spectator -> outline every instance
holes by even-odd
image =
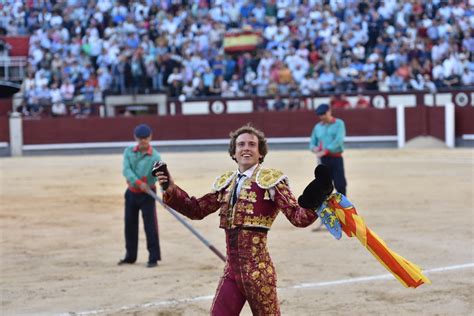
[[[243,96],[243,92],[241,90],[240,85],[239,78],[237,74],[234,74],[232,77],[231,81],[229,83],[229,90],[231,94],[231,96],[238,97]]]
[[[0,57],[5,57],[10,55],[10,51],[12,48],[12,46],[8,43],[5,41],[0,39]]]
[[[21,105],[16,108],[15,111],[16,112],[21,114],[22,116],[27,117],[31,115],[29,111],[28,112],[28,107],[26,105],[26,101],[22,101]]]
[[[406,86],[404,82],[403,78],[396,73],[395,73],[391,75],[389,81],[389,86],[391,91],[404,91],[406,90]]]
[[[209,95],[213,95],[220,96],[222,93],[223,86],[223,82],[225,81],[223,75],[221,75],[214,78],[214,81],[207,91],[206,88],[202,82],[202,85],[204,93],[208,93]],[[203,81],[201,80],[200,80],[201,82]]]
[[[324,70],[319,77],[318,82],[320,86],[321,91],[324,92],[333,92],[335,89],[335,77],[333,73],[330,70],[328,66],[324,67]]]
[[[52,106],[53,105],[57,103],[61,103],[63,102],[63,98],[61,92],[61,91],[56,82],[51,83],[50,94]]]
[[[283,99],[282,99],[280,95],[276,95],[275,98],[273,105],[273,109],[277,111],[281,111],[287,109],[287,105]]]
[[[206,95],[210,95],[210,89],[212,85],[213,85],[215,80],[215,76],[210,67],[208,67],[202,76],[202,80],[204,85],[204,88],[206,92]]]
[[[92,113],[92,107],[90,102],[85,102],[81,108],[80,114],[81,118],[85,118],[90,116]]]
[[[432,81],[431,80],[428,74],[425,74],[424,77],[424,88],[429,90],[431,94],[432,93],[436,93],[437,89],[437,88],[434,82]]]
[[[450,88],[452,87],[456,87],[460,85],[460,77],[453,73],[452,72],[449,76],[445,77],[443,81],[443,85]]]
[[[53,103],[51,109],[51,113],[53,117],[62,117],[67,115],[67,109],[66,105],[62,102],[56,102],[58,103]]]
[[[98,87],[98,81],[95,74],[94,73],[90,75],[90,76],[85,83],[83,93],[84,91],[84,97],[86,101],[91,102],[94,100],[94,95],[96,87]]]
[[[465,86],[473,86],[474,84],[474,71],[467,68],[465,68],[463,73],[461,76],[461,84]]]
[[[175,78],[171,84],[168,89],[168,96],[171,97],[177,97],[182,94],[181,83],[177,80]],[[206,95],[205,89],[204,87],[204,95]]]
[[[189,98],[194,96],[194,87],[193,87],[191,82],[187,82],[183,87],[182,91],[185,96]]]
[[[250,95],[255,94],[256,91],[253,88],[253,84],[252,84],[256,78],[257,75],[256,74],[251,67],[247,67],[245,72],[244,81],[245,82],[244,89],[243,89],[246,94]]]
[[[101,92],[102,91],[107,91],[111,89],[113,83],[113,79],[107,67],[103,68],[99,68],[97,71],[98,76],[97,81],[98,86]]]
[[[361,94],[358,94],[357,97],[357,99],[354,105],[354,108],[360,109],[364,109],[369,107],[370,106],[370,102],[368,98],[367,98]]]
[[[74,104],[70,105],[69,110],[70,115],[74,117],[77,117],[81,115],[81,105],[78,103],[72,103]]]
[[[304,78],[301,81],[299,87],[300,93],[303,95],[311,95],[312,91],[311,90],[311,76],[308,74],[306,74]]]
[[[256,98],[255,102],[256,104],[257,111],[261,112],[269,110],[268,109],[268,104],[266,100],[267,99],[261,98]]]
[[[68,78],[64,78],[64,80],[62,84],[61,85],[61,89],[60,87],[62,99],[66,102],[71,102],[74,97],[74,96],[76,89],[72,83],[70,82]]]
[[[385,71],[381,71],[378,75],[378,90],[382,92],[388,92],[390,89],[390,78]]]
[[[254,80],[252,81],[252,85],[253,89],[256,93],[257,96],[266,96],[268,93],[269,80],[266,76],[265,72],[264,72]]]
[[[144,85],[145,87],[144,76],[146,72],[144,63],[142,55],[140,51],[137,51],[133,56],[130,64],[132,77],[133,87],[133,93],[137,93],[143,90]]]
[[[288,109],[291,110],[298,110],[302,108],[302,104],[300,99],[294,94],[290,94],[288,102]]]
[[[33,91],[35,87],[35,82],[34,73],[29,71],[26,77],[23,81],[21,86],[21,90],[25,99],[26,99],[30,91]]]
[[[44,83],[39,86],[36,87],[36,91],[35,93],[38,100],[39,105],[43,107],[46,106],[50,106],[51,104],[51,92],[49,88],[46,84],[47,83]]]
[[[461,3],[392,1],[375,4],[365,1],[356,1],[344,5],[335,0],[323,5],[318,1],[267,1],[260,4],[237,0],[230,2],[178,2],[135,1],[126,6],[127,1],[57,1],[28,1],[26,6],[17,1],[6,1],[0,10],[0,24],[11,36],[27,32],[29,36],[29,67],[39,81],[63,83],[66,78],[70,80],[77,95],[90,93],[85,84],[92,74],[96,75],[99,84],[93,93],[95,97],[108,90],[123,94],[131,92],[168,89],[174,79],[167,80],[175,67],[182,70],[181,87],[191,80],[195,92],[200,80],[193,80],[210,68],[216,79],[221,74],[229,85],[225,90],[229,94],[238,86],[230,83],[236,74],[240,93],[250,94],[289,93],[292,80],[301,85],[300,92],[322,93],[360,89],[403,90],[412,79],[418,82],[417,89],[421,86],[418,74],[429,74],[437,87],[462,85],[462,80],[469,82],[469,72],[465,72],[467,57],[474,54],[474,31],[469,23],[472,12]],[[262,30],[263,43],[258,46],[253,56],[224,54],[224,32],[230,29],[243,29],[247,27]],[[208,77],[204,85],[210,89],[213,79]],[[28,90],[44,86],[37,82],[34,88],[29,84]],[[25,90],[25,96],[36,94]]]
[[[442,65],[440,62],[436,62],[435,65],[432,70],[432,78],[437,88],[442,87],[445,85],[444,80],[444,70]]]
[[[183,76],[178,67],[174,67],[173,70],[173,72],[168,76],[167,80],[167,84],[170,85],[176,80],[177,81],[180,83],[184,82],[183,81]]]
[[[346,94],[342,94],[338,96],[331,96],[330,105],[331,108],[334,109],[346,109],[350,108],[350,103],[345,95]]]

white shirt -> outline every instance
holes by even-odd
[[[259,165],[260,164],[257,164],[252,167],[248,169],[242,173],[238,170],[237,171],[237,177],[241,174],[245,176],[241,178],[237,186],[237,187],[236,193],[237,199],[240,194],[241,189],[243,184],[245,181],[245,179],[250,179],[252,176],[255,170]],[[270,194],[271,200],[274,200],[275,193],[275,189],[273,188],[271,188],[268,190]]]
[[[252,167],[248,169],[242,173],[238,170],[237,171],[236,177],[236,181],[239,181],[237,184],[237,187],[235,193],[237,199],[240,194],[241,189],[244,182],[246,178],[250,179],[258,165],[259,164],[257,164]],[[242,175],[244,176],[240,178],[240,181],[239,180],[239,176]],[[232,201],[234,197],[231,197],[231,201]]]

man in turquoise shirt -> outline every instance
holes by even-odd
[[[314,152],[321,163],[330,167],[332,171],[332,176],[336,190],[346,196],[346,183],[343,160],[342,154],[344,150],[344,139],[346,132],[344,122],[340,119],[335,118],[332,116],[332,112],[328,104],[320,104],[316,110],[316,113],[321,121],[314,126],[311,136],[309,147],[312,152]]]
[[[118,262],[119,265],[136,263],[138,248],[139,222],[139,211],[141,210],[145,228],[147,247],[149,255],[147,267],[155,267],[161,258],[158,230],[158,224],[156,212],[156,206],[154,198],[145,193],[150,189],[156,192],[155,184],[157,180],[151,173],[154,162],[162,160],[159,154],[150,144],[152,136],[151,128],[147,124],[142,124],[135,127],[134,134],[137,144],[129,147],[125,149],[123,159],[123,174],[127,181],[128,187],[125,194],[125,239],[126,253],[125,257]]]

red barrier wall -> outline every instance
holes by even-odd
[[[460,136],[464,134],[474,134],[474,108],[472,107],[455,107],[455,134],[456,136]]]
[[[309,137],[317,118],[313,111],[306,111],[292,112],[259,112],[251,114],[191,115],[123,117],[78,119],[74,118],[45,118],[37,120],[23,120],[24,144],[49,144],[68,143],[133,141],[132,131],[138,123],[147,123],[155,130],[154,140],[178,140],[227,138],[230,131],[250,122],[256,127],[262,129],[268,137]],[[347,136],[369,136],[396,135],[396,109],[361,109],[359,110],[335,110],[334,115],[346,121]],[[444,140],[444,107],[418,107],[406,109],[406,130],[407,140],[420,135],[430,135]],[[474,107],[456,107],[456,136],[460,138],[464,134],[474,134]],[[8,117],[0,117],[0,141],[9,142]]]
[[[9,118],[5,116],[0,116],[0,142],[9,142]]]
[[[39,120],[27,120],[23,121],[24,133],[24,144],[43,144],[66,143],[133,141],[132,131],[136,125],[143,122],[149,124],[155,132],[154,140],[178,140],[227,138],[230,131],[250,122],[256,127],[262,129],[268,137],[309,137],[317,118],[313,111],[298,111],[296,112],[259,112],[250,114],[196,115],[161,116],[146,116],[127,118],[122,117],[78,119],[72,118],[46,118]],[[396,125],[395,110],[364,109],[366,110],[340,111],[335,111],[334,115],[346,121],[348,136],[389,135],[396,135]]]
[[[444,112],[445,111],[444,107],[431,107],[419,106],[421,107],[410,108],[406,108],[405,112],[406,132],[406,139],[407,141],[415,137],[420,136],[432,136],[442,140],[444,140],[445,131]]]
[[[12,98],[0,98],[0,117],[8,116],[7,115],[8,113],[12,111]]]

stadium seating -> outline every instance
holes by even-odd
[[[400,1],[390,0],[379,2],[355,1],[321,1],[273,0],[255,1],[237,0],[230,2],[220,0],[206,1],[106,0],[28,1],[7,0],[0,5],[0,29],[8,38],[29,36],[28,63],[22,87],[23,100],[21,109],[25,115],[40,115],[50,113],[61,116],[66,106],[66,114],[88,115],[91,109],[74,109],[75,104],[101,104],[105,94],[117,94],[163,92],[171,98],[220,96],[229,97],[279,95],[291,96],[350,93],[354,94],[365,91],[392,91],[453,89],[474,85],[474,9],[464,1]],[[1,49],[0,54],[9,54],[9,50]]]

